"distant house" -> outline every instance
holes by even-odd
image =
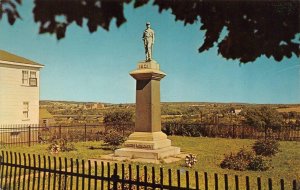
[[[105,107],[104,104],[99,103],[95,103],[94,105],[93,103],[92,109],[101,109]]]
[[[54,125],[55,124],[55,120],[53,115],[50,113],[49,113],[47,109],[40,109],[39,112],[39,118],[40,122],[39,122],[41,126],[45,126],[45,127]]]
[[[97,109],[101,109],[105,107],[104,104],[99,103],[95,103],[93,104],[85,104],[83,108],[85,110]]]
[[[83,108],[84,110],[88,110],[92,109],[92,105],[90,104],[85,104]]]
[[[2,126],[9,125],[13,126],[19,124],[39,124],[39,108],[40,70],[43,66],[43,65],[19,56],[10,53],[2,50],[0,50],[0,125]]]
[[[235,109],[234,112],[236,115],[241,114],[239,113],[243,110],[241,109]]]

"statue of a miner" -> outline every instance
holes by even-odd
[[[146,28],[143,34],[143,37],[142,38],[144,42],[145,51],[146,57],[146,61],[151,61],[152,59],[153,47],[155,39],[155,35],[153,30],[150,27],[150,22],[147,22],[146,24]]]

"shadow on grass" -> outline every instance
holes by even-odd
[[[109,144],[102,144],[102,145],[98,147],[92,146],[91,146],[87,149],[94,150],[100,150],[98,149],[105,150],[115,150],[116,148],[116,147],[108,145]]]

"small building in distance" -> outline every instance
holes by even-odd
[[[42,109],[39,110],[40,127],[41,126],[42,126],[46,127],[55,125],[55,120],[54,116],[50,113],[49,113],[47,109],[42,108]]]
[[[96,103],[92,105],[94,106],[91,108],[96,109],[103,109],[105,107],[104,104],[100,103]]]
[[[242,110],[243,109],[235,109],[234,112],[236,115],[240,114]]]
[[[0,50],[0,117],[0,125],[11,125],[30,124],[39,125],[39,113],[40,79],[40,69],[44,67],[43,65],[19,56],[10,53],[2,50]]]
[[[86,110],[99,109],[103,109],[105,107],[104,104],[100,103],[91,103],[87,104],[84,104],[84,105],[83,109]]]

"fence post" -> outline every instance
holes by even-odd
[[[286,189],[284,187],[284,180],[282,178],[280,181],[281,190],[282,190]]]
[[[297,181],[295,180],[293,180],[293,190],[297,190]]]
[[[163,189],[164,176],[163,175],[163,169],[164,168],[160,167],[160,181],[161,189]],[[138,187],[138,189],[139,189],[139,188]]]
[[[246,176],[246,190],[250,190],[250,187],[249,176]]]
[[[147,166],[144,166],[144,180],[145,184],[144,185],[144,189],[146,190],[148,186],[148,179]],[[124,189],[124,187],[121,188]]]
[[[205,185],[205,190],[208,190],[208,176],[207,172],[204,172],[204,179],[205,183],[204,181]]]
[[[139,165],[136,165],[136,179],[137,185],[136,183],[137,190],[141,189],[140,188],[140,172]]]
[[[3,177],[1,176],[3,176],[4,168],[4,163],[3,165],[4,161],[4,153],[2,150],[2,153],[0,157],[0,170],[1,174],[0,172],[1,177],[0,180],[0,184],[4,184],[1,182],[3,181]]]
[[[261,178],[259,176],[257,179],[257,186],[258,188],[256,189],[261,190]]]
[[[216,190],[220,189],[218,187],[218,174],[215,173],[214,175],[215,181],[215,190]]]
[[[180,174],[180,170],[177,170],[177,185],[178,189],[180,189],[181,183]]]
[[[239,179],[237,175],[235,175],[235,187],[236,185],[235,189],[238,190],[239,190]]]
[[[153,187],[154,190],[156,184],[155,179],[155,168],[156,167],[152,166],[152,186],[150,187]],[[131,189],[131,185],[130,188],[128,189]],[[131,178],[130,179],[131,181]]]
[[[196,185],[196,190],[197,190],[201,189],[199,187],[199,178],[198,173],[199,172],[195,171],[195,175]],[[171,182],[170,185],[171,187]]]
[[[119,181],[118,170],[117,172],[118,168],[117,170],[117,165],[115,162],[115,167],[113,172],[113,176],[111,177],[113,182],[113,190],[117,190],[118,188],[118,179]]]
[[[272,181],[269,177],[268,181],[268,185],[269,189],[270,190],[274,189],[272,187]]]
[[[29,124],[28,129],[28,145],[30,148],[31,144],[31,127]]]
[[[226,174],[224,174],[224,181],[225,185],[224,183],[225,187],[224,186],[225,189],[226,190],[230,189],[228,187],[228,175]]]
[[[186,171],[186,188],[189,190],[190,189],[189,184],[189,171]],[[163,185],[162,183],[161,185]]]

